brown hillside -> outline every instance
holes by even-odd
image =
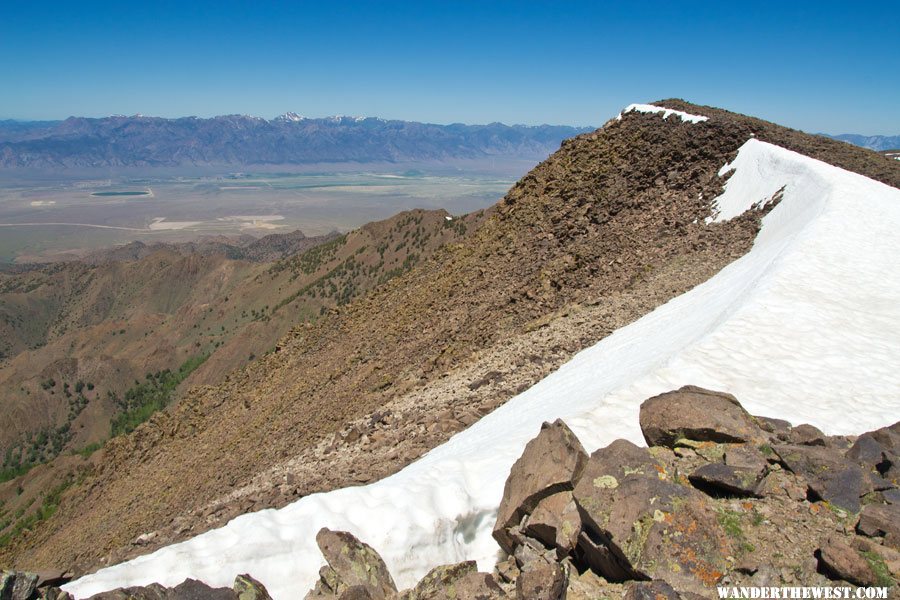
[[[751,135],[894,182],[900,171],[860,158],[845,144],[825,145],[821,139],[728,112],[668,101],[669,106],[710,116],[709,122],[691,124],[653,114],[629,113],[598,130],[564,142],[560,150],[517,183],[478,229],[366,296],[290,332],[273,352],[216,386],[195,388],[172,410],[158,415],[131,435],[110,441],[95,473],[66,493],[56,514],[0,552],[0,561],[33,568],[51,566],[92,568],[154,547],[129,545],[141,534],[162,530],[157,543],[195,534],[242,510],[285,502],[273,496],[239,497],[239,489],[258,489],[254,476],[301,463],[287,493],[296,495],[372,479],[402,466],[472,419],[456,411],[491,409],[582,348],[700,282],[748,250],[759,225],[756,214],[719,224],[703,224],[724,182],[716,173]],[[365,435],[343,433],[350,422],[370,424]],[[208,509],[215,501],[225,507],[220,513]]]

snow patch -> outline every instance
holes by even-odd
[[[693,123],[697,123],[707,121],[708,117],[704,116],[694,115],[681,111],[666,108],[648,104],[631,104],[622,111],[615,119],[621,120],[623,115],[629,112],[635,111],[645,113],[663,113],[663,120],[667,119],[672,115],[678,116],[683,121]]]
[[[409,587],[435,565],[474,559],[481,570],[491,571],[499,551],[490,534],[509,469],[544,421],[564,418],[590,452],[621,437],[643,445],[638,422],[639,404],[648,397],[689,383],[733,393],[751,413],[810,423],[830,434],[853,434],[890,424],[900,412],[900,370],[900,278],[885,276],[900,269],[900,190],[766,143],[750,140],[729,167],[734,170],[720,214],[734,214],[783,188],[783,199],[765,218],[752,250],[705,282],[576,355],[557,371],[393,476],[369,485],[310,495],[285,507],[240,516],[223,527],[69,583],[63,588],[80,598],[117,587],[161,583],[170,587],[191,576],[215,586],[230,586],[237,573],[250,573],[264,583],[276,600],[300,597],[313,586],[323,561],[313,539],[321,526],[350,531],[381,553],[400,588]]]

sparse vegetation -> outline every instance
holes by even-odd
[[[201,354],[185,361],[176,371],[166,370],[148,373],[145,382],[138,382],[124,393],[121,399],[116,394],[110,394],[121,410],[113,419],[111,423],[111,436],[115,436],[133,431],[137,426],[149,419],[151,415],[167,406],[171,399],[175,388],[195,370],[208,358],[208,354]]]

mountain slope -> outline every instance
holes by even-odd
[[[439,160],[499,156],[542,158],[557,148],[561,140],[589,129],[564,126],[509,126],[497,123],[485,125],[441,125],[371,118],[335,117],[321,119],[281,118],[270,121],[254,117],[230,115],[205,119],[192,117],[176,119],[145,117],[70,118],[57,124],[39,123],[30,128],[24,125],[0,127],[0,168],[61,169],[76,167],[136,167],[284,165],[308,163]]]
[[[881,275],[891,268],[900,239],[900,190],[752,138],[723,171],[734,173],[714,206],[720,222],[780,195],[780,201],[765,218],[752,251],[700,285],[574,357],[559,370],[395,476],[368,486],[349,488],[302,499],[280,511],[249,514],[225,527],[127,564],[101,571],[68,586],[79,597],[120,586],[160,582],[171,587],[190,575],[213,585],[227,585],[237,572],[253,571],[276,598],[298,597],[317,580],[320,560],[314,534],[323,526],[349,531],[370,541],[386,561],[400,588],[409,587],[434,566],[476,559],[481,570],[492,570],[499,549],[491,534],[508,470],[544,422],[564,418],[590,453],[622,436],[643,446],[637,410],[645,398],[689,384],[734,391],[754,414],[777,414],[796,423],[807,422],[834,434],[852,434],[891,424],[900,410],[900,400],[890,392],[900,386],[900,376],[892,367],[900,358],[900,308],[893,300],[900,292],[900,282]],[[837,363],[834,348],[842,349]]]
[[[719,171],[752,136],[854,166],[869,175],[900,183],[900,165],[872,161],[870,152],[720,110],[667,101],[662,105],[709,117],[707,121],[689,123],[677,117],[631,110],[597,131],[565,142],[562,148],[515,185],[486,221],[462,243],[446,246],[427,261],[373,293],[306,327],[293,330],[272,353],[216,387],[194,389],[169,413],[159,415],[129,436],[109,443],[95,475],[70,491],[56,513],[27,539],[10,547],[2,557],[17,564],[95,566],[102,556],[114,561],[147,550],[148,546],[128,545],[143,533],[158,532],[149,546],[203,531],[242,510],[271,506],[287,499],[237,493],[253,486],[256,474],[277,472],[294,458],[302,458],[301,478],[286,472],[287,497],[358,483],[395,471],[466,424],[458,408],[483,414],[539,379],[575,353],[702,282],[750,249],[762,211],[750,211],[735,220],[707,223],[723,184]],[[365,436],[345,430],[349,422],[364,428]],[[449,411],[449,418],[430,418]]]

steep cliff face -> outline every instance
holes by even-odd
[[[194,389],[173,410],[155,417],[131,435],[109,441],[93,475],[67,492],[54,516],[2,551],[1,560],[19,565],[93,568],[104,558],[114,561],[203,530],[241,511],[283,503],[291,497],[371,479],[396,470],[552,369],[572,354],[699,283],[748,250],[758,229],[759,210],[726,222],[707,222],[725,180],[718,173],[745,141],[754,136],[898,186],[900,167],[867,151],[720,110],[666,100],[658,105],[703,116],[705,120],[652,111],[630,110],[598,130],[564,142],[561,149],[525,176],[487,215],[445,222],[461,236],[407,273],[314,322],[292,330],[270,354],[215,386]],[[261,473],[285,474],[286,489],[272,496],[255,477]],[[162,532],[148,544],[129,546],[140,534]]]

